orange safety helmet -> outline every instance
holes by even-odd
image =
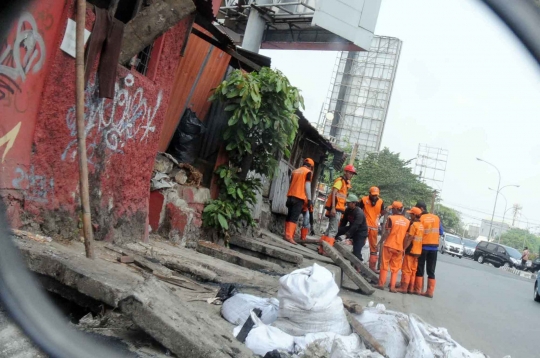
[[[369,194],[372,195],[380,195],[380,191],[378,187],[374,186],[369,189]]]
[[[354,174],[358,174],[357,173],[353,165],[349,164],[350,165],[345,166],[344,171],[346,171],[350,172]]]
[[[307,164],[311,166],[313,168],[315,164],[313,160],[314,159],[308,158],[307,157],[304,161],[304,165]]]

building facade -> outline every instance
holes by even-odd
[[[500,222],[493,222],[492,227],[491,225],[491,221],[490,220],[482,219],[479,236],[481,236],[485,237],[489,239],[492,239],[499,236],[506,232],[511,228],[508,224]],[[491,234],[490,233],[490,225],[491,227]]]
[[[341,52],[338,56],[328,97],[325,103],[318,122],[318,129],[322,134],[341,147],[351,146],[358,144],[357,157],[362,160],[367,153],[379,151],[386,121],[402,45],[402,41],[396,38],[390,37],[375,36],[372,41],[370,50],[365,52]]]

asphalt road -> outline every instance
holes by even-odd
[[[435,295],[433,299],[410,295],[396,294],[380,291],[369,299],[378,302],[382,302],[390,309],[417,314],[432,325],[447,328],[453,339],[470,350],[477,349],[487,354],[492,358],[501,358],[509,355],[513,358],[525,358],[540,357],[540,303],[533,301],[533,280],[523,278],[486,264],[482,265],[472,260],[455,258],[439,254],[436,272],[437,280]]]

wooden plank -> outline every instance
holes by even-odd
[[[324,251],[343,271],[358,287],[361,293],[366,295],[370,295],[374,293],[374,289],[341,255],[335,248],[331,246],[326,242],[322,242],[323,247]]]
[[[288,262],[296,264],[301,264],[303,261],[303,256],[286,249],[279,248],[265,243],[261,241],[257,241],[246,237],[238,236],[230,236],[229,243],[236,246],[266,255],[267,256],[275,258]]]
[[[358,334],[366,345],[369,348],[373,349],[385,357],[387,357],[385,349],[365,328],[352,314],[345,310],[346,315],[348,320],[352,327],[354,332]]]
[[[357,303],[353,301],[343,301],[344,307],[350,312],[356,314],[362,314],[363,312],[363,307]]]
[[[378,282],[378,275],[366,266],[350,251],[346,247],[339,243],[336,243],[334,247],[335,247],[338,252],[346,259],[350,261],[356,268],[360,270],[365,277],[372,282]]]
[[[198,242],[197,251],[199,252],[216,258],[225,261],[254,270],[260,270],[276,272],[281,274],[285,274],[285,271],[277,264],[259,259],[255,257],[243,254],[238,252],[210,242],[202,240]]]
[[[288,210],[286,206],[287,197],[287,193],[289,188],[290,182],[290,175],[294,169],[287,161],[282,159],[279,163],[278,173],[274,178],[271,189],[270,198],[268,199],[272,200],[272,205],[271,210],[273,213],[285,215],[287,214]]]

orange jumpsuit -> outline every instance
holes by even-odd
[[[382,255],[382,260],[379,277],[379,286],[384,286],[387,276],[388,268],[391,272],[391,276],[390,289],[394,291],[397,278],[397,274],[402,267],[403,255],[403,245],[406,234],[411,222],[402,215],[392,215],[388,217],[387,223],[387,227],[390,231],[390,232],[384,244]]]
[[[368,226],[368,238],[370,249],[370,258],[369,262],[370,268],[374,269],[377,261],[377,250],[378,228],[378,222],[383,206],[383,200],[379,198],[374,205],[372,205],[369,196],[366,196],[361,199],[361,206],[364,212],[366,218],[366,222]]]
[[[422,240],[424,229],[421,223],[418,221],[411,224],[408,235],[412,237],[413,239],[410,245],[406,250],[402,266],[401,288],[403,292],[409,291],[412,292],[414,287],[415,278],[418,264],[418,258],[421,254],[422,250]]]

